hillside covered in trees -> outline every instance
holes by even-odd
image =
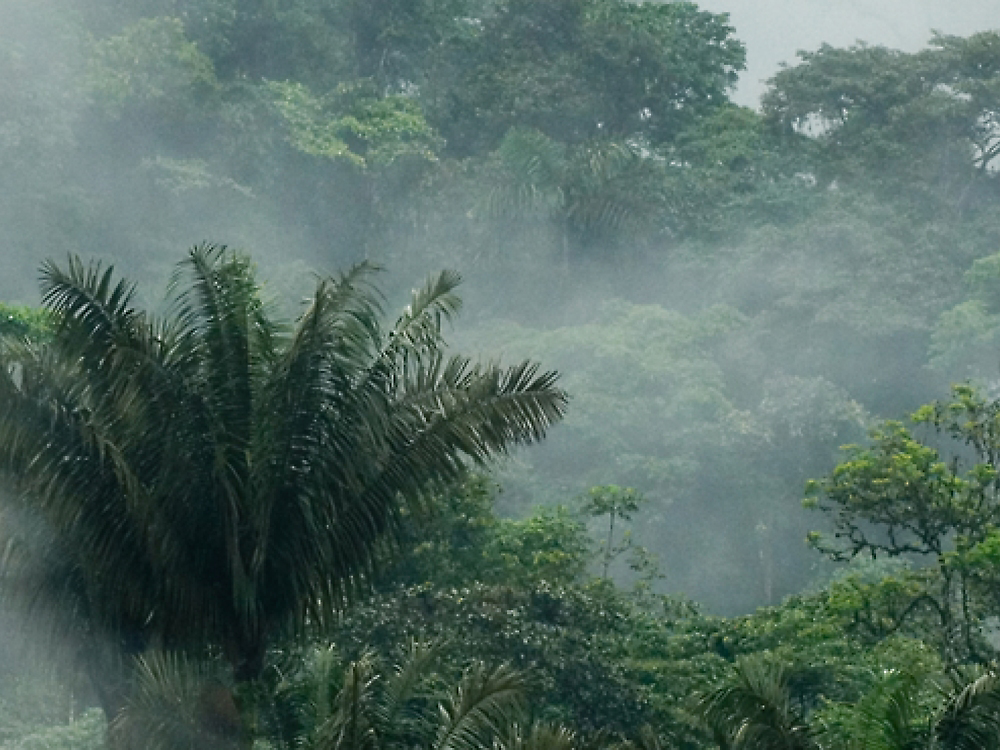
[[[0,660],[11,676],[0,689],[0,743],[12,747],[122,747],[495,748],[998,747],[1000,530],[1000,32],[933,37],[915,54],[864,44],[808,50],[773,77],[757,110],[730,101],[747,52],[727,17],[690,4],[610,0],[6,0],[0,7],[0,307],[2,524]]]

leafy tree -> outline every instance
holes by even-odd
[[[853,182],[860,179],[890,190],[902,190],[927,208],[970,210],[996,192],[989,165],[998,156],[996,118],[1000,97],[1000,36],[991,31],[964,38],[935,35],[928,49],[910,54],[864,44],[843,50],[825,45],[815,52],[801,54],[801,63],[778,72],[763,102],[768,118],[780,129],[813,135],[816,147],[815,174],[823,181]]]
[[[354,184],[361,197],[362,216],[355,220],[362,224],[366,256],[381,242],[385,227],[389,224],[387,214],[401,195],[418,183],[436,159],[441,141],[427,123],[418,103],[410,97],[395,95],[381,95],[372,82],[363,80],[341,84],[331,93],[323,97],[314,96],[303,84],[289,82],[269,84],[290,145],[298,152],[330,162],[336,172],[333,176],[335,185],[342,186],[344,179]]]
[[[1,387],[7,407],[0,419],[0,454],[8,487],[16,491],[4,505],[9,549],[3,569],[8,596],[21,594],[77,643],[109,719],[123,706],[127,660],[153,646],[195,652],[217,647],[239,683],[259,677],[271,643],[327,624],[369,579],[386,544],[398,534],[400,508],[516,444],[538,440],[563,413],[566,395],[555,386],[556,375],[525,362],[507,369],[444,355],[441,327],[459,308],[456,274],[444,272],[417,291],[391,331],[379,325],[377,296],[367,282],[369,266],[319,281],[312,301],[293,328],[270,319],[248,257],[222,248],[202,245],[193,249],[174,277],[174,314],[160,321],[132,306],[134,288],[108,270],[71,258],[67,269],[48,263],[43,272],[44,300],[56,326],[50,344],[4,340]]]
[[[613,560],[631,548],[631,538],[628,531],[618,545],[614,544],[615,520],[629,521],[645,502],[645,498],[634,489],[610,485],[591,488],[582,506],[583,513],[595,518],[607,517],[608,521],[607,539],[603,543],[603,553],[602,572],[603,578],[607,579],[610,566]]]
[[[122,34],[102,40],[93,46],[88,73],[88,90],[101,107],[110,115],[120,115],[126,106],[159,106],[154,112],[162,118],[193,90],[196,96],[199,89],[210,90],[217,84],[212,63],[193,43],[186,39],[182,22],[173,18],[142,19],[124,30]]]
[[[692,3],[650,4],[637,5],[616,0],[564,0],[543,4],[514,0],[501,0],[477,18],[482,28],[460,51],[461,78],[438,102],[430,103],[431,118],[448,141],[450,153],[463,156],[493,150],[511,127],[533,128],[557,140],[576,144],[601,136],[616,138],[644,136],[656,144],[672,138],[694,117],[724,103],[730,86],[744,63],[744,49],[732,36],[726,17],[701,11]]]
[[[586,529],[576,516],[563,506],[538,509],[525,519],[499,518],[494,509],[497,488],[484,477],[472,477],[461,485],[428,499],[422,509],[414,509],[402,518],[404,548],[394,563],[381,572],[379,587],[387,592],[400,586],[427,586],[446,589],[462,588],[478,584],[513,586],[517,588],[531,588],[537,585],[571,585],[583,581],[590,545]]]
[[[977,568],[975,561],[986,562],[991,558],[979,545],[992,545],[992,533],[1000,519],[998,472],[998,403],[988,400],[969,385],[954,386],[952,400],[925,405],[911,416],[912,423],[929,425],[945,437],[964,443],[968,452],[949,461],[942,457],[938,449],[914,437],[903,424],[890,422],[872,431],[872,447],[848,446],[848,460],[838,466],[825,480],[810,483],[806,504],[820,508],[832,518],[834,531],[832,539],[814,533],[811,538],[817,547],[835,559],[848,560],[859,555],[926,558],[933,567],[925,588],[919,586],[905,612],[919,611],[922,606],[930,607],[938,620],[936,640],[946,659],[982,658],[990,649],[977,637],[980,613],[973,602],[970,584]]]

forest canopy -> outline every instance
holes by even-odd
[[[0,690],[0,744],[23,747],[129,746],[502,749],[612,747],[996,747],[997,675],[1000,307],[1000,32],[929,36],[925,48],[906,52],[863,43],[804,51],[770,80],[758,110],[735,105],[732,94],[748,52],[728,16],[685,2],[474,0],[6,0],[0,7],[0,337],[3,363],[0,450],[9,477],[0,501],[4,535],[0,659],[13,676]],[[39,646],[59,668],[37,675],[22,644]],[[459,274],[467,303],[462,324],[452,327]],[[412,279],[453,268],[412,292]]]

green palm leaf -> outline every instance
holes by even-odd
[[[449,699],[440,705],[437,733],[432,746],[433,750],[482,750],[491,747],[496,737],[501,736],[505,728],[516,723],[523,710],[523,697],[526,687],[526,680],[523,674],[507,666],[488,669],[485,665],[477,664],[469,669]]]
[[[943,710],[935,722],[934,733],[940,747],[946,750],[987,750],[1000,747],[1000,676],[994,671],[968,669],[954,675]]]
[[[695,706],[695,712],[715,737],[720,747],[745,748],[749,750],[806,750],[816,747],[812,732],[805,720],[792,706],[788,690],[788,674],[782,667],[762,658],[748,658],[737,662],[734,676],[729,682],[699,698]]]
[[[230,691],[207,663],[188,660],[175,653],[153,652],[138,659],[134,670],[135,685],[123,710],[110,725],[109,732],[118,747],[142,747],[151,750],[205,750],[235,748],[240,732],[239,716]]]

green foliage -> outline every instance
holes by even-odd
[[[51,334],[52,325],[49,315],[41,309],[25,307],[16,307],[0,304],[0,337],[26,338],[37,340],[47,339]]]
[[[560,245],[559,254],[565,262],[587,255],[594,248],[635,236],[656,223],[665,208],[664,173],[661,161],[647,154],[635,143],[601,139],[568,146],[537,131],[511,128],[488,161],[483,175],[487,191],[478,213],[499,224],[517,223],[531,240],[545,242],[544,230],[554,233]]]
[[[485,574],[477,578],[482,581],[514,584],[520,587],[530,587],[549,583],[557,585],[571,584],[580,580],[585,570],[591,545],[584,526],[563,505],[541,510],[524,520],[502,520],[484,552],[486,563]]]
[[[202,97],[216,86],[216,82],[212,61],[187,39],[181,19],[164,17],[143,19],[116,36],[94,43],[87,75],[88,88],[100,108],[110,117],[120,115],[126,107],[158,106],[161,113],[188,97]]]
[[[488,326],[476,339],[499,349],[533,357],[544,353],[567,374],[567,388],[574,395],[574,407],[562,428],[538,451],[504,468],[502,506],[522,513],[541,499],[553,505],[597,486],[633,487],[650,500],[636,518],[631,541],[659,557],[670,591],[685,591],[723,612],[751,607],[765,597],[771,601],[806,582],[786,583],[776,576],[791,573],[792,567],[772,565],[771,559],[799,559],[802,573],[809,567],[808,550],[776,541],[800,520],[786,512],[810,472],[825,470],[843,441],[862,436],[866,412],[842,390],[822,378],[775,377],[757,391],[746,387],[747,363],[738,347],[749,321],[730,307],[716,307],[688,316],[662,306],[607,302],[571,324],[550,328],[511,324]],[[712,590],[716,582],[735,576],[753,581],[739,592]],[[712,524],[715,544],[705,545],[687,530],[703,527],[708,518],[719,520]],[[634,577],[620,565],[615,572],[623,581]]]
[[[564,507],[542,508],[527,518],[519,520],[498,518],[494,511],[495,489],[484,477],[474,477],[450,491],[430,497],[421,510],[406,517],[405,537],[410,542],[403,555],[383,576],[387,585],[429,585],[446,588],[463,587],[481,583],[529,588],[539,584],[568,585],[580,581],[588,561],[590,545],[585,526]]]
[[[725,16],[709,14],[688,3],[635,5],[617,0],[564,0],[543,5],[516,0],[503,0],[480,17],[481,28],[462,52],[464,67],[443,106],[432,108],[432,121],[441,129],[453,153],[464,155],[494,148],[512,126],[535,128],[550,137],[576,144],[604,134],[617,138],[644,135],[656,144],[672,138],[698,114],[721,104],[744,62],[743,46],[733,39]]]
[[[217,665],[191,661],[170,653],[151,652],[138,658],[134,671],[135,683],[121,712],[110,721],[108,731],[115,747],[146,747],[152,750],[195,750],[199,748],[230,748],[242,730],[237,709],[229,689],[218,675]]]
[[[890,579],[873,586],[855,586],[855,591],[864,598],[873,592],[879,601],[873,608],[884,623],[868,622],[871,631],[896,630],[904,619],[927,608],[936,620],[933,639],[947,659],[976,658],[990,649],[981,639],[982,618],[991,612],[991,597],[977,599],[976,578],[988,577],[994,531],[1000,521],[997,488],[998,435],[998,405],[968,385],[954,386],[952,400],[928,404],[910,416],[913,424],[926,424],[967,447],[966,460],[941,458],[939,450],[914,437],[904,425],[890,421],[872,431],[872,447],[848,446],[848,458],[824,480],[807,485],[808,501],[832,517],[834,537],[812,536],[813,544],[835,559],[846,560],[861,555],[924,556],[931,567],[895,582]],[[872,611],[872,600],[866,600],[865,609]]]
[[[437,649],[413,643],[401,661],[390,669],[381,668],[376,657],[368,652],[350,664],[340,665],[332,648],[318,651],[297,671],[281,680],[276,689],[273,710],[280,719],[273,736],[281,747],[330,748],[369,748],[382,750],[398,747],[424,747],[430,750],[485,750],[511,729],[522,718],[524,694],[528,686],[525,675],[502,665],[491,669],[478,662],[466,668],[455,686],[443,691],[440,677],[432,671],[437,659]]]
[[[589,741],[604,727],[648,750],[637,730],[649,720],[677,747],[703,748],[708,738],[692,725],[687,697],[719,687],[733,661],[766,650],[783,666],[791,703],[832,745],[895,740],[877,727],[857,729],[855,704],[870,690],[873,716],[904,700],[900,679],[878,689],[881,673],[919,665],[912,721],[891,721],[923,742],[941,701],[922,676],[963,660],[991,658],[986,626],[999,611],[995,405],[966,388],[904,425],[885,423],[830,474],[836,445],[858,442],[871,414],[904,414],[939,391],[942,377],[992,378],[1000,307],[997,284],[998,36],[938,37],[922,52],[822,47],[776,75],[761,114],[727,101],[744,53],[727,19],[687,3],[494,0],[94,0],[9,0],[0,22],[0,242],[11,254],[2,295],[22,303],[38,258],[61,246],[109,255],[132,275],[160,276],[179,235],[240,237],[298,294],[309,269],[371,256],[405,270],[456,262],[482,281],[475,346],[550,359],[567,373],[575,411],[543,451],[511,457],[499,501],[506,513],[550,506],[522,519],[496,516],[491,483],[464,475],[494,437],[518,443],[491,420],[447,432],[463,449],[426,484],[407,462],[349,461],[359,441],[383,457],[441,414],[531,379],[529,372],[441,359],[440,321],[455,311],[446,277],[390,331],[381,327],[376,295],[357,277],[328,281],[298,326],[275,319],[244,262],[206,276],[172,323],[156,322],[109,279],[102,293],[118,329],[81,303],[69,328],[29,309],[0,310],[10,396],[26,361],[36,386],[37,425],[68,415],[33,491],[124,494],[105,514],[75,513],[73,504],[24,503],[4,516],[11,590],[27,592],[48,622],[61,622],[87,673],[122,676],[129,668],[114,655],[159,645],[192,653],[254,651],[278,659],[304,631],[333,618],[358,676],[381,671],[359,655],[372,644],[387,665],[410,635],[449,638],[443,671],[477,658],[538,668],[538,714],[575,724],[577,736],[522,725],[497,741],[519,748]],[[829,474],[808,501],[834,519],[834,537],[813,537],[837,556],[878,553],[875,566],[856,561],[824,588],[735,620],[704,616],[658,592],[688,590],[715,611],[743,612],[799,589],[818,569],[795,542],[806,530],[792,508],[804,478]],[[558,505],[595,487],[635,487],[649,502],[635,512],[626,546],[614,527],[604,553],[628,546],[635,559],[605,573],[638,584],[630,593],[586,578],[594,548],[580,519]],[[390,516],[376,506],[303,520],[332,483],[354,498],[383,467]],[[56,356],[53,341],[89,327],[110,343]],[[318,559],[337,576],[288,575],[278,561]],[[346,516],[348,532],[319,547],[289,527],[336,528]],[[527,440],[538,412],[510,407],[507,425]],[[371,579],[378,594],[351,618],[340,606]],[[320,467],[322,475],[303,495],[286,465]],[[90,607],[100,591],[122,586],[127,607]],[[417,398],[405,419],[393,421],[387,403],[403,391]],[[200,588],[197,599],[157,581],[166,569]],[[190,618],[228,624],[223,635],[189,635]],[[204,315],[214,281],[229,290],[219,315]],[[286,432],[264,412],[309,421],[312,430]],[[882,556],[911,557],[920,550],[929,563],[882,567]],[[334,397],[362,381],[379,386],[345,404]],[[307,457],[320,442],[339,452],[326,463]],[[67,527],[80,533],[52,548],[40,544]],[[298,374],[323,370],[329,378],[305,388]],[[193,532],[168,533],[194,507]],[[372,379],[336,368],[363,359]],[[94,699],[121,705],[107,679]],[[289,451],[256,453],[286,436]],[[103,631],[100,649],[78,639]],[[173,392],[156,375],[181,375]],[[71,362],[96,363],[87,378]],[[381,678],[356,696],[377,696]]]
[[[289,141],[294,148],[309,155],[344,161],[362,169],[384,168],[398,159],[413,158],[433,162],[439,144],[415,100],[401,96],[378,96],[372,85],[364,81],[351,84],[341,84],[331,95],[316,98],[303,84],[290,82],[270,83],[278,108],[287,127]]]
[[[606,731],[627,737],[652,720],[647,691],[626,659],[637,633],[629,602],[606,584],[559,586],[543,582],[523,587],[514,581],[492,586],[479,583],[453,589],[426,586],[392,589],[354,607],[331,637],[350,659],[369,646],[386,659],[409,639],[447,643],[442,667],[446,672],[471,659],[508,664],[531,672],[533,717],[543,721],[561,723],[587,735]]]
[[[780,666],[760,659],[747,659],[737,662],[732,682],[701,697],[695,709],[716,738],[720,747],[805,750],[818,747],[810,728],[801,714],[791,702],[788,688],[789,676]]]
[[[930,351],[930,362],[934,367],[959,378],[982,378],[991,376],[997,368],[996,340],[1000,323],[1000,285],[1000,254],[994,254],[975,260],[965,275],[966,299],[950,309],[943,312],[932,335]]]
[[[107,269],[71,258],[67,270],[51,263],[44,268],[44,299],[55,330],[49,343],[5,341],[1,387],[6,408],[0,420],[0,460],[11,495],[5,499],[4,594],[61,634],[93,684],[108,718],[116,716],[128,696],[130,658],[156,645],[201,656],[217,648],[239,683],[259,677],[270,643],[330,624],[370,579],[399,530],[399,511],[434,487],[445,486],[518,443],[536,441],[561,417],[566,399],[552,372],[540,373],[529,361],[508,369],[444,355],[440,326],[458,311],[457,274],[444,272],[413,292],[410,304],[388,331],[381,328],[376,292],[367,284],[368,266],[317,282],[314,298],[293,327],[270,319],[248,257],[219,247],[194,248],[174,276],[172,316],[161,321],[132,306],[134,288]]]
[[[778,130],[811,135],[815,145],[813,165],[822,182],[875,184],[931,211],[976,210],[996,189],[990,165],[998,154],[995,125],[1000,95],[1000,39],[995,32],[985,32],[965,38],[936,35],[929,48],[913,54],[862,45],[843,50],[825,45],[813,53],[801,53],[801,64],[778,72],[763,103],[767,117]]]

